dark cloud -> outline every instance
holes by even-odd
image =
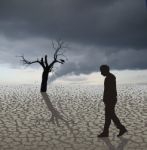
[[[33,36],[56,37],[60,36],[71,41],[75,41],[79,42],[96,44],[96,45],[129,47],[140,48],[146,47],[147,45],[146,38],[147,40],[147,11],[145,7],[145,1],[131,0],[72,0],[24,0],[10,0],[12,1],[4,0],[0,0],[0,32],[10,37],[12,36],[13,38]]]
[[[67,62],[64,66],[57,71],[58,75],[61,76],[70,72],[72,73],[73,72],[78,75],[82,73],[87,74],[91,73],[92,72],[98,72],[99,70],[100,65],[104,64],[108,64],[109,65],[111,69],[123,70],[124,69],[147,69],[147,60],[146,62],[147,51],[145,50],[139,50],[141,51],[131,49],[125,50],[122,49],[118,51],[111,51],[111,53],[107,54],[107,52],[103,51],[103,49],[102,48],[98,49],[97,48],[93,48],[93,49],[91,52],[90,50],[87,52],[82,56],[75,60],[71,60],[71,62]]]
[[[28,57],[34,59],[40,55],[47,52],[46,50],[49,45],[47,41],[51,39],[60,37],[69,43],[71,48],[68,49],[67,56],[70,60],[62,67],[58,71],[59,75],[63,75],[72,72],[77,74],[84,73],[89,73],[95,71],[97,71],[100,64],[107,63],[114,69],[136,69],[138,68],[143,69],[147,68],[147,62],[145,61],[147,56],[147,9],[145,4],[145,0],[72,0],[4,0],[0,0],[0,37],[8,42],[0,42],[1,62],[2,63],[6,61],[16,64],[16,62],[12,61],[12,54],[15,55],[24,54]]]

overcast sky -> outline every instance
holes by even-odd
[[[108,64],[112,69],[124,71],[125,70],[147,70],[147,15],[146,0],[0,0],[0,65],[2,69],[20,69],[22,65],[16,56],[25,55],[26,58],[33,60],[48,54],[50,62],[52,59],[53,51],[50,41],[60,38],[66,42],[68,46],[65,53],[68,59],[64,65],[58,67],[57,71],[58,77],[62,77],[68,74],[73,74],[78,75],[83,74],[88,75],[98,71],[100,64]],[[37,69],[37,65],[33,65],[29,66]]]

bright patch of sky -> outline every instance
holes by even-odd
[[[3,84],[40,84],[41,82],[42,70],[40,67],[39,69],[27,67],[28,68],[23,67],[19,69],[13,69],[6,65],[0,65],[0,71],[1,69],[0,78],[0,83]],[[70,74],[57,78],[53,83],[58,84],[94,84],[99,85],[103,84],[104,80],[104,77],[99,73],[101,72],[93,72],[93,73],[86,75],[87,74],[82,74],[78,75]],[[131,84],[142,83],[147,83],[147,70],[120,70],[122,71],[115,70],[110,71],[117,77],[117,84],[126,84],[133,83]],[[49,79],[50,81],[50,76]]]

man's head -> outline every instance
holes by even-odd
[[[101,73],[103,76],[107,76],[109,73],[110,68],[109,67],[108,65],[101,65],[100,68]]]

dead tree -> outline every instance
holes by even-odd
[[[26,64],[30,65],[35,63],[39,63],[42,67],[43,69],[42,78],[41,87],[40,91],[42,92],[46,92],[47,90],[47,86],[48,76],[51,71],[52,73],[52,70],[55,64],[57,63],[64,64],[65,60],[60,58],[64,56],[63,52],[60,51],[64,48],[65,48],[64,43],[64,42],[60,40],[61,41],[56,41],[56,45],[53,41],[52,44],[52,46],[55,51],[54,54],[53,59],[54,57],[53,61],[49,64],[48,63],[48,59],[46,54],[44,58],[42,57],[40,60],[38,59],[34,61],[28,61],[27,58],[26,60],[24,56],[19,56],[22,58],[21,62],[22,60],[24,64]]]

